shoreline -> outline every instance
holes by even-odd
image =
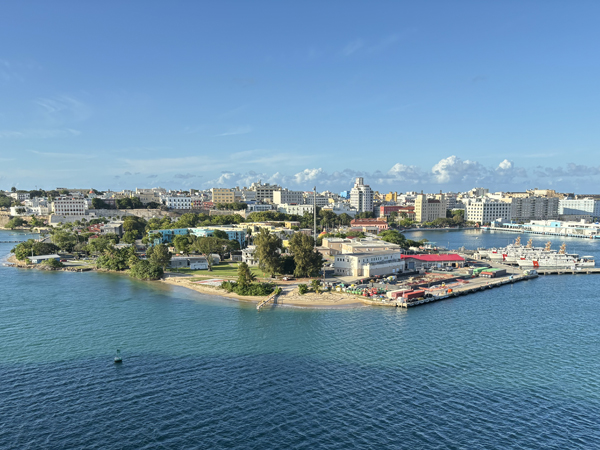
[[[346,307],[367,306],[364,302],[352,294],[330,293],[324,293],[320,294],[312,293],[301,295],[296,290],[282,292],[272,304],[279,306],[312,307],[321,307],[342,306]],[[195,283],[188,279],[181,277],[168,277],[158,281],[165,283],[189,289],[205,295],[210,295],[233,299],[240,301],[257,304],[264,300],[265,296],[244,296],[234,293],[230,293],[221,289]]]

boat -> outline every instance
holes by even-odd
[[[118,350],[117,348],[116,354],[114,358],[114,363],[122,363],[122,359],[119,348]]]

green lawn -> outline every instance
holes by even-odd
[[[176,272],[190,274],[198,277],[207,278],[226,278],[233,279],[237,278],[237,267],[239,263],[232,263],[224,262],[220,264],[212,267],[212,271],[204,270],[179,269],[175,270],[170,270],[170,272]],[[250,267],[251,272],[258,277],[263,277],[262,271],[261,271],[256,267]]]

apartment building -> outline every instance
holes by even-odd
[[[235,203],[235,194],[233,189],[223,188],[212,188],[211,190],[212,198],[212,202],[216,204],[217,203]]]
[[[286,189],[281,189],[279,190],[273,191],[273,203],[277,205],[286,204],[304,204],[304,191],[294,191]]]
[[[416,196],[414,207],[415,217],[416,222],[423,223],[432,221],[439,218],[445,218],[448,207],[445,195],[440,193],[431,198],[422,193]]]
[[[303,215],[307,213],[313,214],[313,204],[297,204],[293,205],[289,204],[281,204],[277,207],[278,212],[286,214]]]
[[[559,200],[558,213],[559,215],[588,216],[596,218],[600,217],[600,200],[587,197],[588,198],[574,199],[567,199]]]
[[[359,212],[373,212],[373,192],[369,185],[365,185],[363,177],[358,177],[355,181],[354,187],[350,190],[350,205],[354,208]]]
[[[259,180],[258,183],[254,183],[250,186],[249,190],[256,192],[255,200],[261,202],[267,201],[269,202],[273,202],[273,193],[282,189],[281,186],[276,185],[272,185],[268,183],[262,184],[261,180]]]
[[[164,203],[169,209],[173,209],[186,210],[192,208],[191,197],[177,196],[164,196],[162,199]]]
[[[522,197],[521,196],[508,199],[512,206],[511,219],[521,221],[539,219],[557,219],[559,214],[559,204],[560,200],[556,197],[548,197],[532,196]]]
[[[85,215],[87,207],[87,203],[84,198],[80,198],[69,196],[63,196],[55,199],[52,203],[52,210],[53,214],[64,215]]]
[[[466,221],[477,222],[481,224],[490,223],[498,219],[509,221],[512,217],[512,204],[505,202],[482,197],[483,198],[468,199],[464,200],[465,206],[465,214],[464,218]]]

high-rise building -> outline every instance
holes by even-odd
[[[431,222],[436,219],[441,218],[445,218],[448,207],[446,198],[444,194],[437,194],[432,198],[428,198],[426,194],[421,193],[416,196],[414,209],[415,213],[415,220],[420,223]]]
[[[357,177],[354,186],[350,192],[350,202],[351,206],[355,208],[359,212],[373,212],[373,192],[369,185],[365,185],[363,177]]]

